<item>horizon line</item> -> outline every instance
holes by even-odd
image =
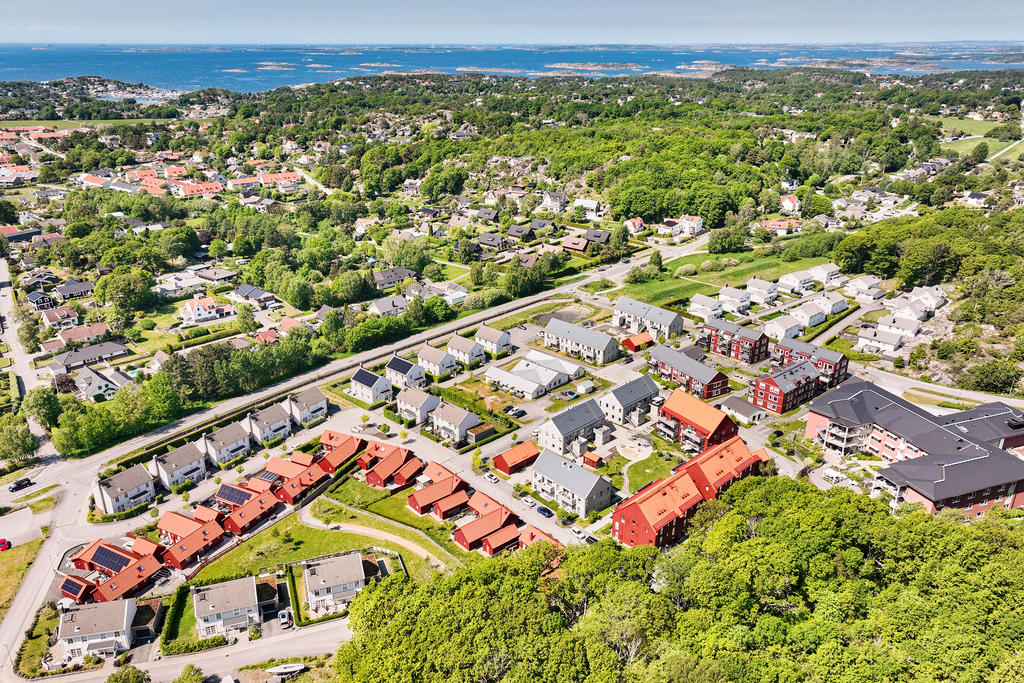
[[[198,47],[232,46],[241,47],[362,47],[366,48],[381,47],[491,48],[498,47],[518,48],[523,47],[632,47],[671,48],[698,46],[778,46],[782,45],[803,46],[878,45],[949,45],[984,44],[1024,45],[1024,39],[958,39],[951,40],[863,41],[774,41],[752,42],[725,42],[719,41],[675,43],[643,42],[506,42],[482,42],[468,43],[446,42],[368,42],[354,43],[308,42],[240,42],[228,41],[206,42],[164,42],[74,41],[55,40],[37,41],[0,41],[0,46],[45,46],[49,45],[74,46],[125,46]]]

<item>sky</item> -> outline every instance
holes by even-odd
[[[18,43],[231,44],[646,44],[908,42],[1001,40],[1018,41],[1024,38],[1024,3],[1020,0],[980,0],[971,3],[949,0],[786,0],[519,0],[510,3],[481,0],[218,0],[105,0],[96,3],[77,0],[39,0],[35,2],[3,1],[0,41]]]

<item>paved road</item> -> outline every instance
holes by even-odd
[[[305,181],[320,191],[327,195],[330,195],[336,191],[332,188],[328,188],[317,181],[313,178],[302,168],[298,166],[293,166],[293,170],[301,175]]]
[[[23,393],[39,383],[29,357],[20,344],[17,333],[18,326],[15,320],[15,311],[12,290],[12,286],[8,260],[0,258],[0,313],[3,317],[4,323],[3,341],[9,346],[10,352],[6,355],[12,358],[12,366],[21,381]]]

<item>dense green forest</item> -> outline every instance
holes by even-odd
[[[648,546],[626,550],[609,541],[560,551],[544,546],[492,559],[480,560],[420,587],[405,578],[392,578],[362,592],[350,608],[354,639],[340,648],[336,665],[341,681],[634,681],[674,683],[828,681],[1020,681],[1024,675],[1024,656],[1018,654],[1024,633],[1024,536],[1017,511],[989,513],[983,520],[968,524],[951,510],[936,517],[909,510],[895,519],[882,503],[841,489],[823,492],[806,483],[779,477],[746,479],[697,514],[687,540],[663,555]]]

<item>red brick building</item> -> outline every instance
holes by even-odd
[[[755,364],[769,358],[768,336],[756,328],[744,327],[720,318],[713,318],[701,325],[698,335],[697,343],[710,352],[729,357],[748,364]]]
[[[752,403],[776,414],[786,413],[812,398],[818,392],[820,373],[810,360],[801,360],[762,378],[757,379],[751,397]]]
[[[739,428],[725,413],[681,389],[676,389],[659,409],[659,419],[655,429],[665,438],[682,444],[686,450],[695,453],[700,453],[717,444],[722,443],[736,436]]]
[[[772,351],[772,364],[785,369],[794,363],[804,360],[810,361],[819,372],[819,386],[822,390],[834,387],[845,379],[848,373],[848,358],[843,354],[839,352],[795,339],[785,338],[775,344]]]
[[[757,472],[761,464],[767,462],[769,458],[764,448],[752,453],[741,438],[736,436],[696,456],[682,465],[670,476],[650,484],[619,505],[613,513],[612,537],[627,546],[650,545],[663,549],[678,541],[684,534],[693,515],[703,501],[714,499],[732,483]]]
[[[674,383],[680,388],[704,400],[710,400],[729,392],[728,377],[716,369],[709,367],[685,354],[662,344],[649,352],[648,367],[650,372]]]

